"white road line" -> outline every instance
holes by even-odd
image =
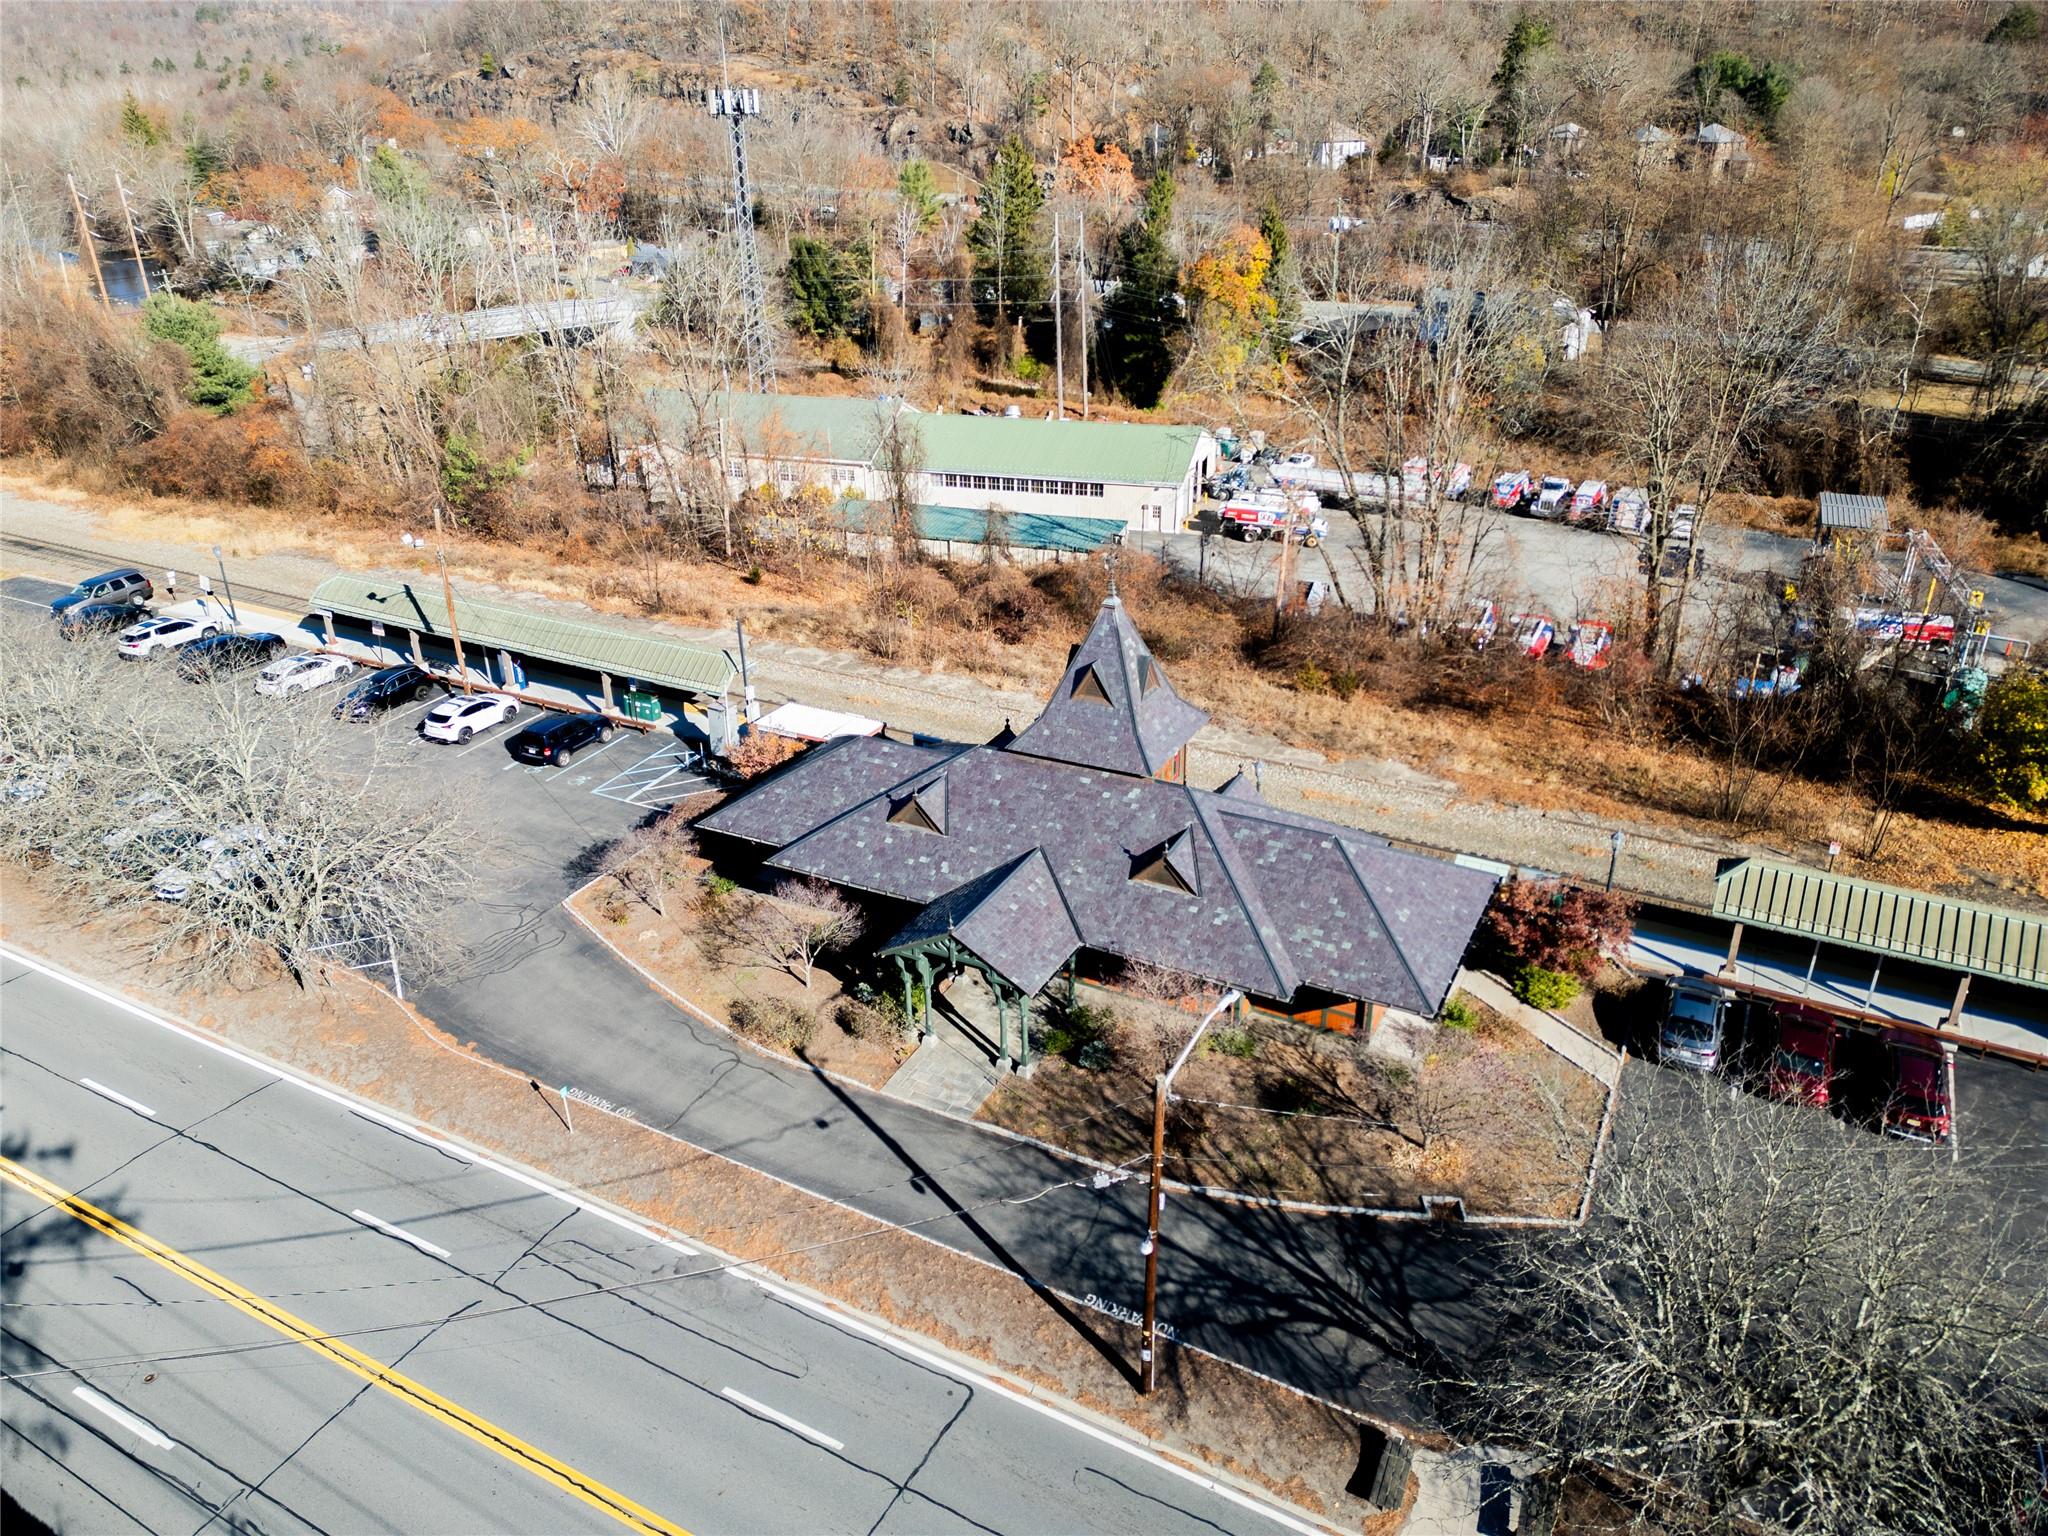
[[[29,599],[6,593],[0,593],[0,598],[27,606],[47,610],[49,604],[45,601],[38,599]]]
[[[443,1259],[449,1259],[453,1256],[449,1251],[360,1209],[354,1209],[350,1214],[355,1219],[409,1244],[430,1255]]]
[[[618,738],[611,742],[600,745],[597,751],[586,756],[578,751],[572,762],[559,768],[555,773],[549,776],[550,783],[573,769],[583,768],[617,744]]]
[[[813,1442],[835,1452],[844,1450],[844,1443],[806,1425],[731,1388],[722,1388],[722,1395],[756,1416],[772,1421]]]
[[[89,1090],[120,1104],[129,1109],[148,1118],[156,1119],[156,1113],[153,1109],[90,1078],[79,1078],[78,1083]]]
[[[950,1355],[936,1353],[903,1334],[869,1322],[838,1305],[811,1296],[748,1264],[720,1270],[721,1274],[736,1275],[768,1294],[833,1326],[966,1385],[1000,1394],[1002,1399],[1168,1475],[1203,1489],[1298,1536],[1327,1536],[1326,1528],[1311,1524],[1259,1498],[1158,1453],[1126,1431],[1108,1429]],[[429,1127],[303,1074],[300,1070],[262,1058],[1,941],[0,953],[19,964],[128,1015],[348,1111],[438,1144]],[[624,1212],[600,1204],[552,1180],[467,1148],[459,1148],[465,1157],[516,1184],[558,1200],[598,1220],[682,1254],[694,1256],[696,1251]],[[841,1203],[788,1180],[779,1180],[788,1187],[837,1205]]]
[[[177,1444],[151,1424],[121,1407],[87,1386],[77,1386],[72,1394],[86,1405],[128,1430],[145,1443],[166,1450],[175,1449]]]

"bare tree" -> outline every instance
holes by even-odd
[[[705,905],[706,937],[713,950],[750,957],[784,971],[810,989],[815,964],[827,954],[851,944],[860,934],[864,920],[859,908],[832,885],[813,879],[787,879],[778,884],[771,897],[736,891],[709,898]]]
[[[1688,1536],[1739,1529],[1817,1536],[1894,1532],[1979,1536],[2026,1529],[2027,1498],[2040,1490],[2034,1448],[2048,1367],[2039,1321],[2048,1311],[2047,1257],[2034,1211],[1985,1198],[1947,1157],[1704,1081],[1672,1084],[1626,1109],[1593,1217],[1573,1239],[1534,1233],[1518,1242],[1475,1302],[1506,1319],[1492,1365],[1445,1382],[1452,1427],[1475,1436],[1502,1437],[1551,1456],[1560,1468],[1597,1467],[1620,1473],[1641,1490],[1655,1528]]]
[[[95,909],[149,914],[143,930],[154,953],[185,976],[237,975],[275,961],[299,975],[330,960],[353,965],[369,954],[431,958],[438,947],[441,918],[468,880],[475,847],[460,809],[445,798],[403,785],[385,737],[365,734],[339,752],[326,712],[255,694],[246,677],[221,678],[170,691],[150,668],[125,665],[104,650],[65,644],[46,635],[8,636],[10,687],[0,705],[0,728],[16,762],[4,851],[14,858],[51,865]],[[66,743],[39,716],[69,726]]]

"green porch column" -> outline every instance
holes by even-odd
[[[1018,1004],[1019,1036],[1018,1071],[1029,1076],[1032,1066],[1029,1031],[1031,999],[1020,992]]]

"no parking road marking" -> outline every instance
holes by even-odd
[[[696,749],[677,746],[660,748],[592,790],[594,795],[642,807],[666,806],[687,795],[710,785],[711,781],[698,771],[702,758]]]

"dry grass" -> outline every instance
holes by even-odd
[[[1423,1195],[1459,1194],[1475,1214],[1564,1216],[1575,1210],[1605,1098],[1600,1086],[1564,1065],[1521,1031],[1488,1015],[1471,1036],[1440,1028],[1420,1069],[1438,1083],[1428,1139],[1422,1136],[1422,1113],[1407,1094],[1412,1071],[1363,1057],[1350,1037],[1263,1021],[1212,1032],[1176,1080],[1168,1127],[1168,1175],[1187,1184],[1321,1204],[1412,1208]],[[1153,1078],[1194,1022],[1169,1006],[1089,989],[1090,1002],[1106,1002],[1116,1017],[1110,1063],[1094,1071],[1058,1056],[1041,1061],[1031,1078],[1008,1077],[984,1106],[979,1118],[1112,1163],[1139,1163],[1150,1154]]]
[[[1337,1529],[1387,1530],[1344,1486],[1358,1462],[1359,1421],[1340,1411],[1202,1355],[1169,1347],[1163,1356],[1160,1392],[1137,1398],[1126,1371],[1137,1358],[1137,1331],[1098,1313],[1082,1311],[1013,1276],[620,1117],[580,1113],[572,1136],[536,1102],[525,1081],[352,977],[300,990],[284,980],[245,994],[214,990],[177,995],[148,970],[119,924],[84,923],[17,869],[0,868],[0,907],[8,940],[158,1008],[181,1010],[199,1026],[685,1234],[996,1370],[1016,1389],[1071,1404],[1120,1423],[1186,1463],[1217,1467],[1297,1505]]]
[[[572,897],[571,907],[660,982],[722,1022],[733,1026],[735,1000],[800,1009],[814,1021],[809,1040],[799,1054],[736,1026],[734,1031],[767,1051],[875,1088],[883,1087],[915,1047],[915,1036],[877,1033],[854,1037],[838,1021],[839,1008],[847,999],[840,977],[828,963],[815,966],[809,989],[795,975],[756,957],[716,957],[702,906],[681,892],[669,897],[666,918],[644,903],[629,887],[609,876]]]

